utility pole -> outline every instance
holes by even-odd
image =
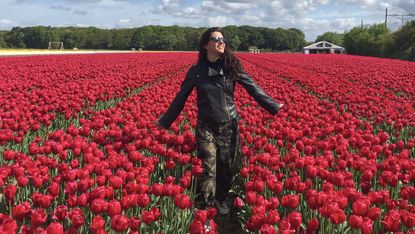
[[[400,19],[401,19],[401,26],[403,26],[404,22],[404,17],[415,17],[415,14],[411,13],[407,14],[389,14],[388,16],[388,10],[386,7],[385,18],[385,27],[387,27],[387,18],[390,17],[394,17]]]

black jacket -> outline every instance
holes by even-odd
[[[281,105],[277,103],[258,86],[249,75],[244,72],[239,74],[238,79],[230,79],[225,77],[222,69],[216,70],[208,66],[206,62],[197,65],[193,65],[189,70],[184,81],[182,83],[179,91],[173,101],[164,115],[159,119],[159,123],[165,128],[169,128],[172,123],[178,116],[184,107],[186,100],[192,91],[196,86],[197,94],[198,118],[204,121],[212,123],[223,123],[228,122],[237,117],[237,113],[236,106],[234,102],[234,90],[236,81],[242,85],[253,98],[265,109],[273,115],[277,113]]]

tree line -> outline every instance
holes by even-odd
[[[0,31],[0,48],[47,48],[50,41],[62,41],[67,49],[77,48],[82,49],[100,49],[129,50],[133,48],[147,50],[170,50],[189,51],[198,50],[199,37],[207,28],[198,28],[174,26],[157,26],[152,25],[129,29],[101,29],[94,27],[81,28],[75,27],[49,27],[41,26],[20,28],[16,26],[9,31]],[[348,54],[383,57],[397,58],[415,61],[415,21],[410,21],[393,33],[381,23],[362,27],[355,27],[345,33],[327,32],[317,37],[315,42],[323,40],[345,47]],[[293,28],[286,29],[280,28],[275,29],[262,27],[244,26],[227,26],[222,28],[227,38],[228,42],[234,50],[247,51],[252,47],[267,51],[300,52],[303,47],[312,42],[306,42],[304,33],[300,30]]]
[[[43,26],[27,27],[23,28],[19,27],[15,27],[8,31],[4,31],[0,32],[0,48],[40,48],[44,49],[48,47],[48,43],[52,41],[60,41],[64,43],[64,47],[70,49],[74,48],[83,49],[104,49],[127,50],[134,48],[140,48],[144,50],[176,50],[183,51],[198,50],[200,37],[207,28],[199,28],[172,26],[155,26],[151,25],[138,28],[126,29],[101,29],[94,27],[81,28],[75,27],[47,27]],[[274,29],[262,27],[244,26],[227,26],[222,28],[230,45],[235,50],[247,51],[251,46],[267,51],[301,51],[302,47],[306,45],[305,36],[303,32],[294,28],[287,29],[279,28]]]
[[[343,34],[332,32],[327,32],[317,37],[315,42],[325,40],[338,45],[345,47],[348,54],[371,56],[403,59],[408,60],[415,61],[415,20],[408,22],[395,32],[391,32],[384,24],[377,24],[361,27],[355,27]]]

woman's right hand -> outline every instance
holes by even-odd
[[[158,119],[152,123],[154,123],[154,124],[157,128],[157,129],[161,130],[165,129],[160,123]]]

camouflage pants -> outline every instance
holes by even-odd
[[[214,200],[222,201],[229,200],[230,195],[230,191],[236,190],[242,185],[236,181],[241,181],[239,175],[241,164],[238,124],[236,119],[230,122],[222,124],[210,124],[200,120],[198,122],[196,132],[196,140],[198,156],[202,161],[203,165],[203,171],[197,182],[197,192],[196,205],[198,208],[213,205]]]

